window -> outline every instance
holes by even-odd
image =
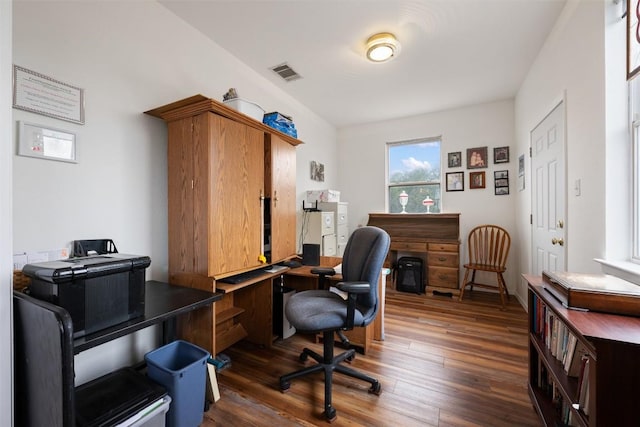
[[[434,213],[441,211],[441,188],[440,184],[441,172],[440,159],[441,137],[391,143],[387,143],[388,175],[387,179],[388,187],[388,213],[424,213],[428,211]],[[401,194],[406,202],[405,207],[401,203]]]
[[[640,208],[639,204],[640,196],[640,116],[640,79],[633,79],[629,85],[631,93],[630,98],[631,134],[632,142],[633,164],[633,197],[632,201],[633,211],[633,246],[632,259],[636,262],[640,262]]]

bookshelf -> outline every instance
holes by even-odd
[[[640,416],[638,404],[640,393],[640,318],[587,311],[567,309],[546,289],[546,285],[540,276],[522,275],[528,283],[529,332],[529,393],[534,406],[546,426],[586,426],[637,425]],[[575,339],[575,351],[569,351],[573,339]]]

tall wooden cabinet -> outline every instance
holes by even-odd
[[[295,147],[275,134],[266,134],[265,147],[266,174],[265,193],[270,204],[270,234],[271,260],[275,262],[282,260],[296,253],[296,212],[295,208],[296,202],[296,154]]]
[[[300,142],[212,99],[197,95],[145,112],[168,122],[168,233],[169,275],[171,283],[215,292],[217,280],[264,266],[263,254],[271,264],[295,256],[296,188],[295,148]],[[238,325],[248,303],[257,297],[257,291],[264,300],[266,286],[256,287],[254,291],[245,291],[237,296],[231,291],[214,307],[193,312],[181,328],[181,335],[215,354],[222,349],[215,348],[217,343],[225,347],[247,335],[228,331],[241,329]]]
[[[264,171],[264,134],[258,130],[210,112],[206,112],[193,116],[168,122],[168,174],[169,268],[170,274],[193,273],[208,277],[259,266],[259,257],[261,253],[261,196],[264,190],[264,175],[256,171]],[[231,230],[236,231],[234,239],[227,236]]]

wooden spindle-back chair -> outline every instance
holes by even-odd
[[[468,263],[464,265],[465,271],[463,282],[459,296],[459,300],[462,301],[466,287],[470,285],[472,291],[474,286],[492,289],[497,289],[500,295],[502,306],[505,307],[505,293],[508,299],[509,295],[503,275],[506,270],[506,264],[511,242],[510,234],[503,228],[495,225],[481,225],[472,229],[468,237]],[[476,271],[483,271],[496,273],[496,277],[497,285],[494,285],[475,282]],[[471,273],[471,279],[468,278]]]

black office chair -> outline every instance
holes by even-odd
[[[381,394],[381,385],[377,380],[340,364],[344,360],[351,361],[355,358],[355,349],[350,349],[334,358],[334,333],[359,327],[365,327],[373,321],[380,307],[378,291],[378,282],[383,264],[389,250],[390,238],[386,232],[376,227],[367,226],[356,229],[349,239],[342,259],[342,271],[343,281],[336,284],[336,288],[349,294],[346,300],[334,292],[327,290],[311,290],[297,293],[291,297],[285,309],[287,318],[299,333],[323,333],[323,356],[305,347],[300,355],[300,360],[304,361],[310,356],[319,363],[280,377],[280,390],[286,392],[290,387],[290,380],[313,372],[324,371],[325,389],[325,416],[329,422],[336,420],[336,411],[332,406],[332,375],[334,370],[358,379],[369,382],[371,386],[369,392],[377,395]]]

